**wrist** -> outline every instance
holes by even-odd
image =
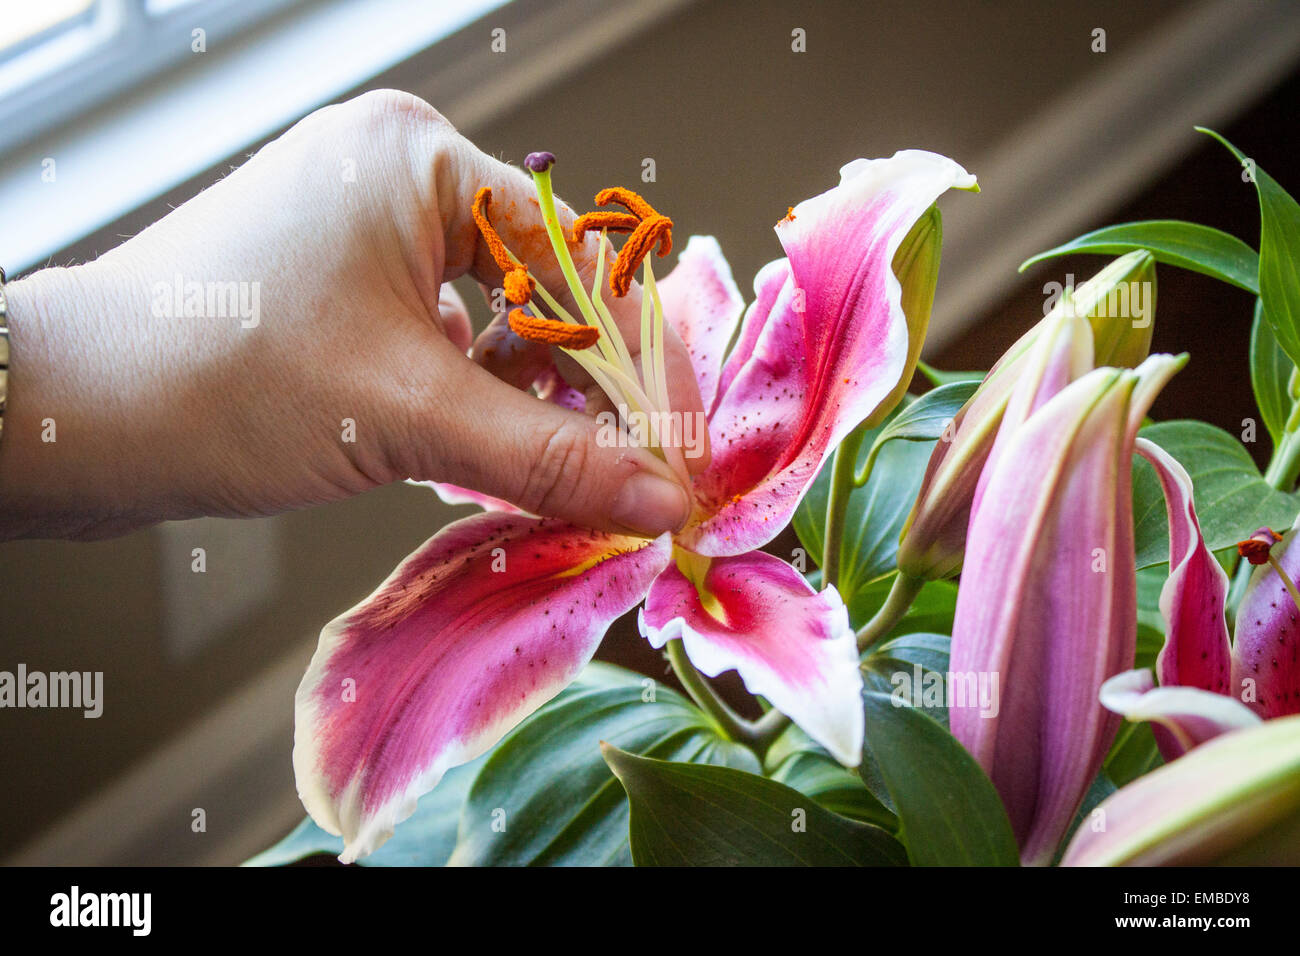
[[[108,384],[103,365],[112,351],[114,298],[109,290],[111,270],[83,266],[42,270],[5,286],[10,334],[10,362],[4,431],[0,439],[0,539],[23,537],[75,537],[96,535],[98,528],[113,525],[125,508],[116,497],[123,484],[112,475],[122,452],[113,448],[113,430],[108,427],[114,407],[97,386]]]

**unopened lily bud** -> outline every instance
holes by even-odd
[[[910,576],[931,579],[953,576],[961,568],[968,524],[978,497],[980,478],[999,444],[1009,440],[999,435],[1015,431],[1028,415],[1071,382],[1097,366],[1136,367],[1148,354],[1154,313],[1155,291],[1154,257],[1143,250],[1121,256],[1079,287],[1065,292],[1049,313],[1006,351],[957,415],[933,451],[919,495],[902,533],[898,555],[898,568]]]
[[[1300,716],[1291,716],[1226,734],[1135,780],[1102,802],[1090,815],[1102,825],[1080,825],[1061,862],[1066,866],[1257,865],[1297,865],[1300,857]]]
[[[1148,356],[1152,337],[1156,299],[1155,258],[1146,250],[1136,250],[1116,259],[1087,281],[1064,296],[1060,306],[1086,318],[1093,332],[1096,366],[1136,367]]]

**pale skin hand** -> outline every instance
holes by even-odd
[[[507,244],[572,312],[577,312],[542,240],[529,176],[479,152],[427,104],[409,95],[384,90],[317,111],[236,171],[129,241],[87,265],[41,271],[7,286],[11,333],[9,400],[0,447],[0,537],[97,537],[117,534],[161,520],[203,516],[257,516],[329,502],[407,477],[456,483],[512,501],[526,510],[597,528],[654,534],[679,528],[688,516],[689,496],[662,461],[644,449],[602,447],[594,419],[539,400],[523,390],[550,358],[543,347],[504,338],[496,321],[467,358],[472,330],[463,304],[444,283],[468,273],[489,289],[502,279],[473,224],[469,209],[479,186],[493,187],[495,222]],[[260,314],[257,327],[242,328],[240,317],[158,317],[156,289],[183,282],[257,282]],[[701,406],[685,347],[666,329],[669,390],[675,409],[697,413]],[[630,348],[639,341],[639,289],[621,301],[606,295]],[[588,282],[595,265],[597,238],[572,251]],[[566,379],[586,388],[577,366],[560,356]],[[345,418],[355,423],[355,442],[344,441]],[[687,464],[696,473],[707,463],[707,453]]]

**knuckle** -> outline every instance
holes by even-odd
[[[581,477],[587,467],[590,448],[588,430],[583,421],[570,422],[566,421],[555,428],[546,439],[539,454],[529,468],[524,487],[518,499],[519,506],[535,514],[553,514],[571,504],[580,486]]]
[[[438,138],[456,134],[453,125],[430,104],[411,93],[388,89],[367,92],[341,105],[342,118],[370,139],[387,144],[432,141]]]

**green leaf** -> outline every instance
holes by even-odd
[[[862,663],[864,685],[867,690],[888,694],[899,693],[910,704],[921,709],[946,728],[948,723],[945,682],[949,664],[951,637],[942,634],[914,632],[901,635],[876,646]]]
[[[919,490],[933,445],[930,441],[890,441],[880,448],[869,480],[863,487],[854,489],[849,496],[842,541],[838,589],[847,603],[861,587],[895,570],[899,537]],[[828,461],[795,513],[793,524],[802,544],[814,561],[820,562],[824,545],[824,532],[833,460]],[[896,410],[881,426],[867,432],[856,465],[860,469],[865,463],[873,442],[914,405],[918,400]]]
[[[886,635],[885,639],[912,632],[927,632],[939,634],[951,634],[958,586],[949,580],[927,581],[900,622]],[[849,601],[850,622],[855,629],[862,627],[884,603],[893,583],[892,575],[861,588]]]
[[[479,772],[461,811],[458,841],[450,862],[454,865],[627,865],[632,862],[628,841],[628,803],[601,756],[599,742],[608,741],[633,752],[678,761],[728,764],[758,771],[758,760],[749,749],[721,738],[708,718],[681,695],[637,674],[623,671],[615,682],[583,690],[531,717],[505,738]]]
[[[1157,423],[1141,430],[1140,435],[1158,444],[1184,466],[1193,481],[1195,503],[1201,529],[1210,550],[1217,551],[1231,546],[1260,527],[1289,528],[1300,510],[1300,499],[1275,489],[1265,482],[1243,445],[1231,435],[1206,423],[1190,419]],[[1133,492],[1137,567],[1142,568],[1168,561],[1168,528],[1163,496],[1154,469],[1143,459],[1137,458],[1134,465]]]
[[[1261,229],[1258,269],[1258,293],[1263,303],[1264,314],[1281,347],[1294,363],[1300,363],[1300,228],[1300,205],[1270,176],[1246,157],[1231,143],[1214,131],[1198,127],[1199,131],[1207,133],[1228,148],[1251,173],[1257,190],[1261,214]]]
[[[977,371],[945,371],[937,369],[922,361],[918,361],[918,368],[924,376],[932,385],[940,386],[957,382],[979,382],[986,376],[987,372]]]
[[[1122,787],[1159,766],[1163,763],[1150,723],[1125,721],[1120,728],[1103,765],[1104,773],[1116,787]]]
[[[823,751],[810,749],[793,753],[783,761],[771,778],[795,789],[818,802],[823,807],[842,816],[879,826],[892,832],[897,826],[896,816],[876,798],[858,775],[845,768]]]
[[[731,768],[672,762],[636,756],[609,744],[602,747],[606,760],[631,800],[630,839],[633,858],[638,866],[821,866],[906,865],[906,855],[898,842],[883,829],[834,814],[795,789],[764,777]]]
[[[863,696],[866,709],[866,745],[863,757],[869,755],[879,769],[900,819],[900,835],[913,865],[1019,865],[1019,855],[1011,827],[998,794],[980,766],[950,733],[921,711],[906,705],[897,707],[887,694],[866,690]]]
[[[1264,318],[1262,300],[1257,298],[1250,347],[1250,357],[1252,388],[1265,425],[1276,448],[1281,442],[1293,403],[1289,391],[1289,383],[1296,366],[1281,348],[1268,321]]]
[[[1177,220],[1155,220],[1126,223],[1107,227],[1090,232],[1065,244],[1035,255],[1020,265],[1019,272],[1050,258],[1080,253],[1118,255],[1139,249],[1148,250],[1158,262],[1198,272],[1256,294],[1259,256],[1248,245],[1235,237],[1214,228]]]
[[[1153,668],[1156,657],[1162,648],[1165,640],[1165,621],[1159,609],[1159,598],[1168,574],[1167,562],[1141,569],[1137,573],[1137,635],[1135,668]]]
[[[923,441],[933,442],[938,440],[957,413],[976,391],[979,383],[972,381],[962,381],[940,386],[924,394],[901,410],[888,421],[873,442],[874,446],[878,447],[891,440]]]

